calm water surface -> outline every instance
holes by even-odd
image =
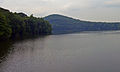
[[[0,64],[0,72],[120,72],[120,33],[118,32],[110,32],[104,33],[105,32],[96,33],[92,33],[92,32],[90,33],[71,34],[63,35],[54,35],[43,37],[42,37],[35,39],[30,39],[22,41],[16,42],[16,43],[12,45],[10,50],[7,54],[5,58]]]

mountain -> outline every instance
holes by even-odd
[[[76,19],[75,19],[65,16],[57,14],[53,14],[45,17],[43,18],[51,23],[49,24],[52,24],[52,33],[55,34],[62,34],[73,33],[85,31],[101,31],[116,30],[120,30],[120,23],[118,22],[111,23],[103,22],[96,22],[84,21]]]

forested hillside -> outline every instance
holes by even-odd
[[[47,16],[44,18],[44,19],[50,22],[52,25],[53,30],[52,31],[53,34],[61,34],[72,33],[84,31],[101,31],[116,30],[120,30],[120,23],[115,22],[117,23],[113,23],[99,22],[95,22],[83,21],[76,19],[71,18],[69,17],[56,14],[51,15]]]
[[[37,36],[49,34],[51,34],[51,30],[52,30],[51,26],[47,20],[46,22],[43,18],[39,18],[32,16],[34,15],[28,16],[26,14],[22,13],[16,13],[10,12],[10,11],[6,9],[0,8],[0,40],[4,40],[12,38],[10,39],[18,38],[16,39],[23,38],[32,37]]]

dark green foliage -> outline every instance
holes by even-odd
[[[84,31],[101,31],[116,30],[120,30],[120,23],[113,23],[99,22],[95,22],[83,21],[79,20],[64,16],[55,14],[51,15],[50,15],[44,18],[44,19],[48,21],[52,24],[52,30],[53,28],[52,33],[53,34],[61,34],[72,33]]]
[[[27,15],[23,13],[15,13],[21,16],[22,17],[27,17]]]
[[[42,35],[51,34],[51,24],[50,26],[49,22],[46,21],[42,18],[37,18],[32,15],[30,17],[23,13],[13,13],[8,10],[1,8],[0,9],[0,40],[9,39],[9,38],[16,39],[16,38],[18,39],[30,37],[38,36]]]
[[[0,40],[6,40],[7,39],[11,36],[11,32],[12,32],[10,27],[7,23],[6,21],[7,21],[5,17],[5,16],[0,13]]]
[[[45,19],[41,18],[36,18],[31,15],[30,17],[25,19],[26,29],[26,34],[29,35],[34,36],[44,34],[51,34],[51,29],[52,31],[51,26],[49,23],[49,22],[43,20]]]

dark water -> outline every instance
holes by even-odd
[[[64,35],[54,35],[43,37],[42,37],[35,39],[30,39],[17,42],[11,46],[7,46],[10,48],[7,52],[6,50],[5,59],[2,59],[2,63],[0,65],[0,72],[120,72],[120,33],[118,32],[109,32],[103,33],[105,32],[95,33],[91,33],[70,34]]]

